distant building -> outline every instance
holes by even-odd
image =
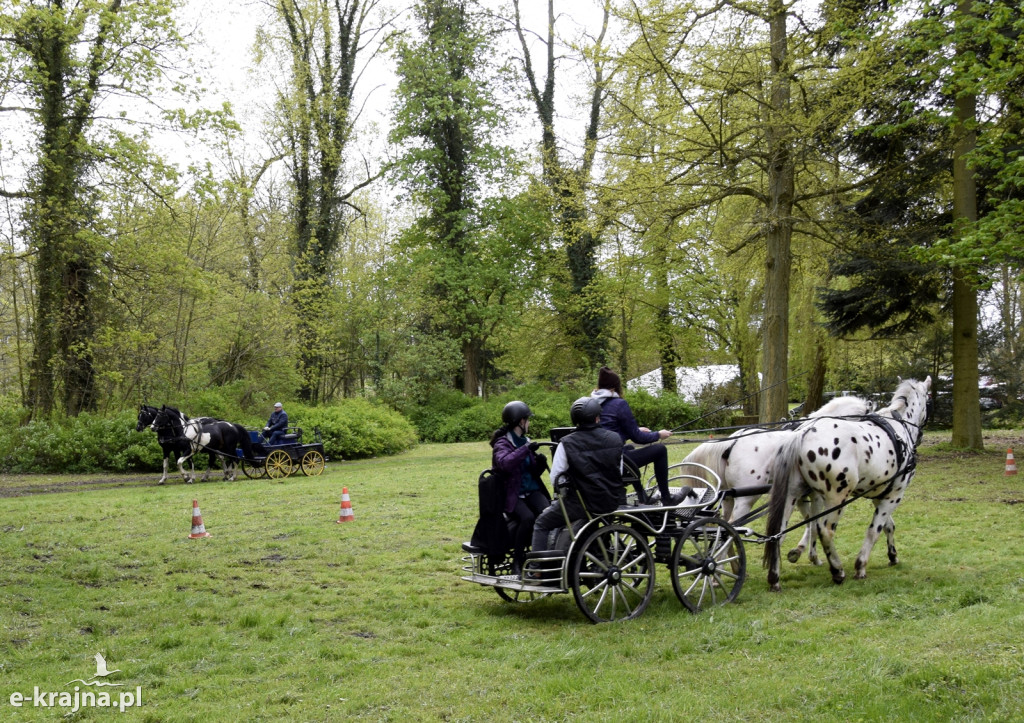
[[[677,387],[680,397],[689,402],[696,402],[703,391],[707,389],[724,385],[739,378],[739,367],[735,365],[708,365],[696,367],[677,368]],[[626,388],[634,391],[642,389],[657,397],[663,389],[661,369],[659,368],[626,382]]]

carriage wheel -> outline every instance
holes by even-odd
[[[292,462],[290,456],[284,450],[273,450],[267,456],[265,462],[265,466],[267,474],[270,478],[277,479],[288,477],[292,471]]]
[[[597,528],[585,539],[571,563],[570,579],[577,606],[594,623],[637,618],[645,609],[653,596],[655,573],[654,557],[644,537],[638,532],[628,527],[615,524]]]
[[[315,450],[310,450],[305,453],[301,459],[301,469],[304,475],[309,476],[319,476],[324,471],[325,465],[325,461],[323,455],[319,452]]]
[[[240,463],[241,468],[246,477],[253,479],[263,478],[266,474],[266,469],[265,464],[242,459]]]
[[[682,604],[692,612],[697,613],[712,606],[725,604],[736,599],[744,582],[746,574],[746,563],[743,543],[737,531],[729,524],[719,518],[710,518],[693,522],[685,531],[674,548],[671,565],[672,581],[675,592]]]

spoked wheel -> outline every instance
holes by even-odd
[[[242,459],[240,464],[243,473],[250,479],[257,479],[266,475],[266,467],[264,463],[260,462],[259,463]]]
[[[292,471],[292,464],[290,456],[284,450],[272,450],[267,456],[265,462],[265,466],[267,474],[270,478],[277,479],[288,477]]]
[[[746,576],[746,563],[743,543],[737,531],[729,524],[717,517],[695,521],[685,531],[675,547],[671,563],[672,583],[677,596],[684,606],[694,613],[736,600]]]
[[[587,536],[571,562],[570,579],[575,599],[580,610],[593,622],[597,623],[637,618],[645,609],[653,596],[655,573],[654,557],[644,537],[630,527],[614,524],[600,527]]]
[[[309,476],[319,476],[324,471],[325,465],[325,461],[323,455],[319,452],[315,450],[310,450],[305,453],[301,459],[301,469],[304,475]]]

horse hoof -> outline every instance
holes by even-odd
[[[834,584],[839,585],[843,584],[845,580],[845,573],[840,575],[833,575],[833,580]]]
[[[770,585],[769,589],[771,593],[772,592],[781,592],[781,586],[777,583]]]
[[[787,553],[787,560],[791,563],[797,563],[801,556],[801,550],[794,548]]]
[[[889,560],[889,566],[894,566],[898,564],[898,559],[896,556],[892,556]]]
[[[862,570],[858,570],[855,575],[854,579],[861,580],[866,579],[866,571]]]

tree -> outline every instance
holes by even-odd
[[[371,19],[377,17],[378,0],[275,0],[275,11],[284,28],[283,51],[288,59],[287,81],[277,94],[277,112],[280,152],[286,157],[293,185],[293,230],[295,277],[292,299],[296,312],[303,379],[302,397],[314,403],[324,398],[324,379],[332,362],[330,284],[346,222],[346,206],[355,192],[377,179],[380,173],[366,173],[360,182],[348,181],[350,147],[358,114],[354,99],[361,64],[376,55],[386,37],[386,24],[370,26]],[[272,45],[274,40],[264,33],[263,42]]]
[[[25,197],[27,205],[24,217],[28,242],[35,255],[35,299],[32,354],[26,403],[39,415],[58,409],[72,415],[96,407],[93,340],[99,325],[95,310],[100,306],[98,278],[103,248],[100,184],[104,165],[132,162],[129,156],[141,154],[144,147],[131,138],[123,121],[119,126],[106,119],[118,117],[116,97],[148,101],[165,73],[165,56],[181,49],[182,42],[171,15],[171,1],[85,0],[71,4],[58,0],[38,0],[22,3],[5,3],[0,16],[0,42],[11,61],[15,92],[24,104],[3,108],[28,114],[35,152],[27,187],[19,190],[4,189],[4,195]]]
[[[606,362],[610,319],[605,303],[597,291],[599,268],[597,254],[601,241],[601,229],[597,227],[590,211],[590,192],[606,85],[607,46],[605,41],[612,4],[607,0],[602,1],[600,29],[591,46],[583,50],[591,73],[588,114],[583,135],[581,156],[575,162],[565,159],[561,150],[566,144],[560,140],[556,130],[556,18],[554,0],[548,0],[548,22],[543,42],[546,51],[543,76],[538,76],[531,47],[521,20],[520,0],[513,0],[514,25],[522,50],[522,62],[529,95],[540,123],[542,179],[550,193],[557,242],[565,255],[564,266],[553,273],[551,294],[557,313],[557,320],[570,344],[580,356],[580,363],[593,367]]]
[[[494,34],[473,2],[462,0],[422,0],[414,8],[419,30],[415,38],[403,39],[397,46],[399,84],[396,94],[396,125],[389,138],[404,149],[395,171],[422,214],[403,235],[403,246],[410,250],[412,264],[418,268],[416,289],[423,294],[426,331],[454,344],[462,358],[460,386],[467,395],[477,395],[482,387],[488,342],[509,314],[510,295],[530,276],[521,268],[529,257],[521,241],[531,231],[529,223],[516,230],[508,217],[525,219],[516,201],[493,197],[492,193],[507,188],[508,173],[517,167],[509,150],[496,143],[505,117],[494,93],[501,83],[503,69],[488,61],[489,43]]]

